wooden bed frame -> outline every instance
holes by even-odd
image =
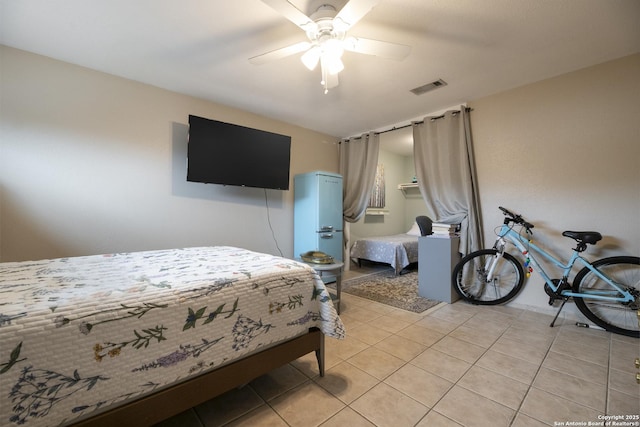
[[[142,426],[149,426],[171,417],[235,388],[315,350],[320,376],[324,376],[324,334],[317,328],[310,328],[308,333],[246,357],[194,378],[161,390],[153,394],[112,409],[74,424],[78,427],[107,427],[131,425]]]

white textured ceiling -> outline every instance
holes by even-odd
[[[491,94],[631,54],[640,51],[640,0],[380,0],[377,6],[350,30],[352,35],[409,45],[413,50],[402,62],[348,52],[344,55],[345,70],[340,73],[340,85],[325,95],[320,84],[320,73],[308,71],[301,63],[297,55],[259,66],[249,64],[248,58],[307,39],[305,34],[296,26],[259,0],[0,0],[0,43],[119,76],[231,106],[339,137],[350,136],[407,122],[425,114]],[[446,80],[448,86],[421,96],[414,95],[408,90],[437,79]],[[345,0],[289,0],[307,15],[322,2],[343,4]]]

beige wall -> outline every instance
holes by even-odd
[[[270,218],[277,243],[285,256],[293,256],[293,187],[288,191],[267,190],[269,210],[265,207],[264,190],[186,182],[186,142],[188,115],[192,114],[292,136],[291,176],[313,170],[338,171],[338,151],[336,138],[234,109],[9,48],[0,47],[0,81],[0,260],[9,261],[112,252],[203,245],[232,245],[275,254],[279,253],[269,227]]]
[[[521,214],[535,224],[534,241],[562,255],[568,255],[573,241],[559,235],[565,230],[597,230],[606,237],[595,248],[591,247],[586,254],[593,259],[615,254],[640,255],[640,54],[631,56],[470,102],[473,134],[486,243],[491,245],[495,238],[494,229],[503,220],[497,206],[504,206]],[[535,273],[515,303],[549,309],[539,276]]]

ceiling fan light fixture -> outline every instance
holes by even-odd
[[[332,57],[341,58],[344,52],[344,47],[343,49],[342,41],[335,38],[331,38],[321,42],[321,48],[323,55],[327,55]]]
[[[344,69],[344,64],[341,59],[344,52],[342,42],[343,41],[327,35],[319,40],[315,40],[315,45],[301,56],[301,60],[308,69],[313,70],[320,62],[321,74],[321,84],[324,88],[324,94],[328,93],[329,86],[328,79],[328,75],[336,75]]]
[[[333,56],[327,55],[323,57],[323,66],[325,66],[328,73],[332,75],[338,74],[340,72],[344,69],[344,65],[340,58]]]
[[[311,71],[315,69],[320,59],[321,54],[320,47],[314,46],[302,55],[301,58],[302,63]]]

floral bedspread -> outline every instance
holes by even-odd
[[[326,335],[336,338],[344,337],[344,329],[323,283],[311,267],[292,260],[232,247],[203,247],[68,258],[38,261],[0,263],[0,425],[53,426],[70,423],[93,412],[152,392],[158,388],[220,366],[271,344],[297,336],[316,325]]]
[[[398,275],[402,269],[410,264],[418,261],[418,237],[407,234],[394,235],[365,238],[357,240],[354,244],[351,250],[350,257],[356,259],[363,259],[390,264],[395,270]]]

